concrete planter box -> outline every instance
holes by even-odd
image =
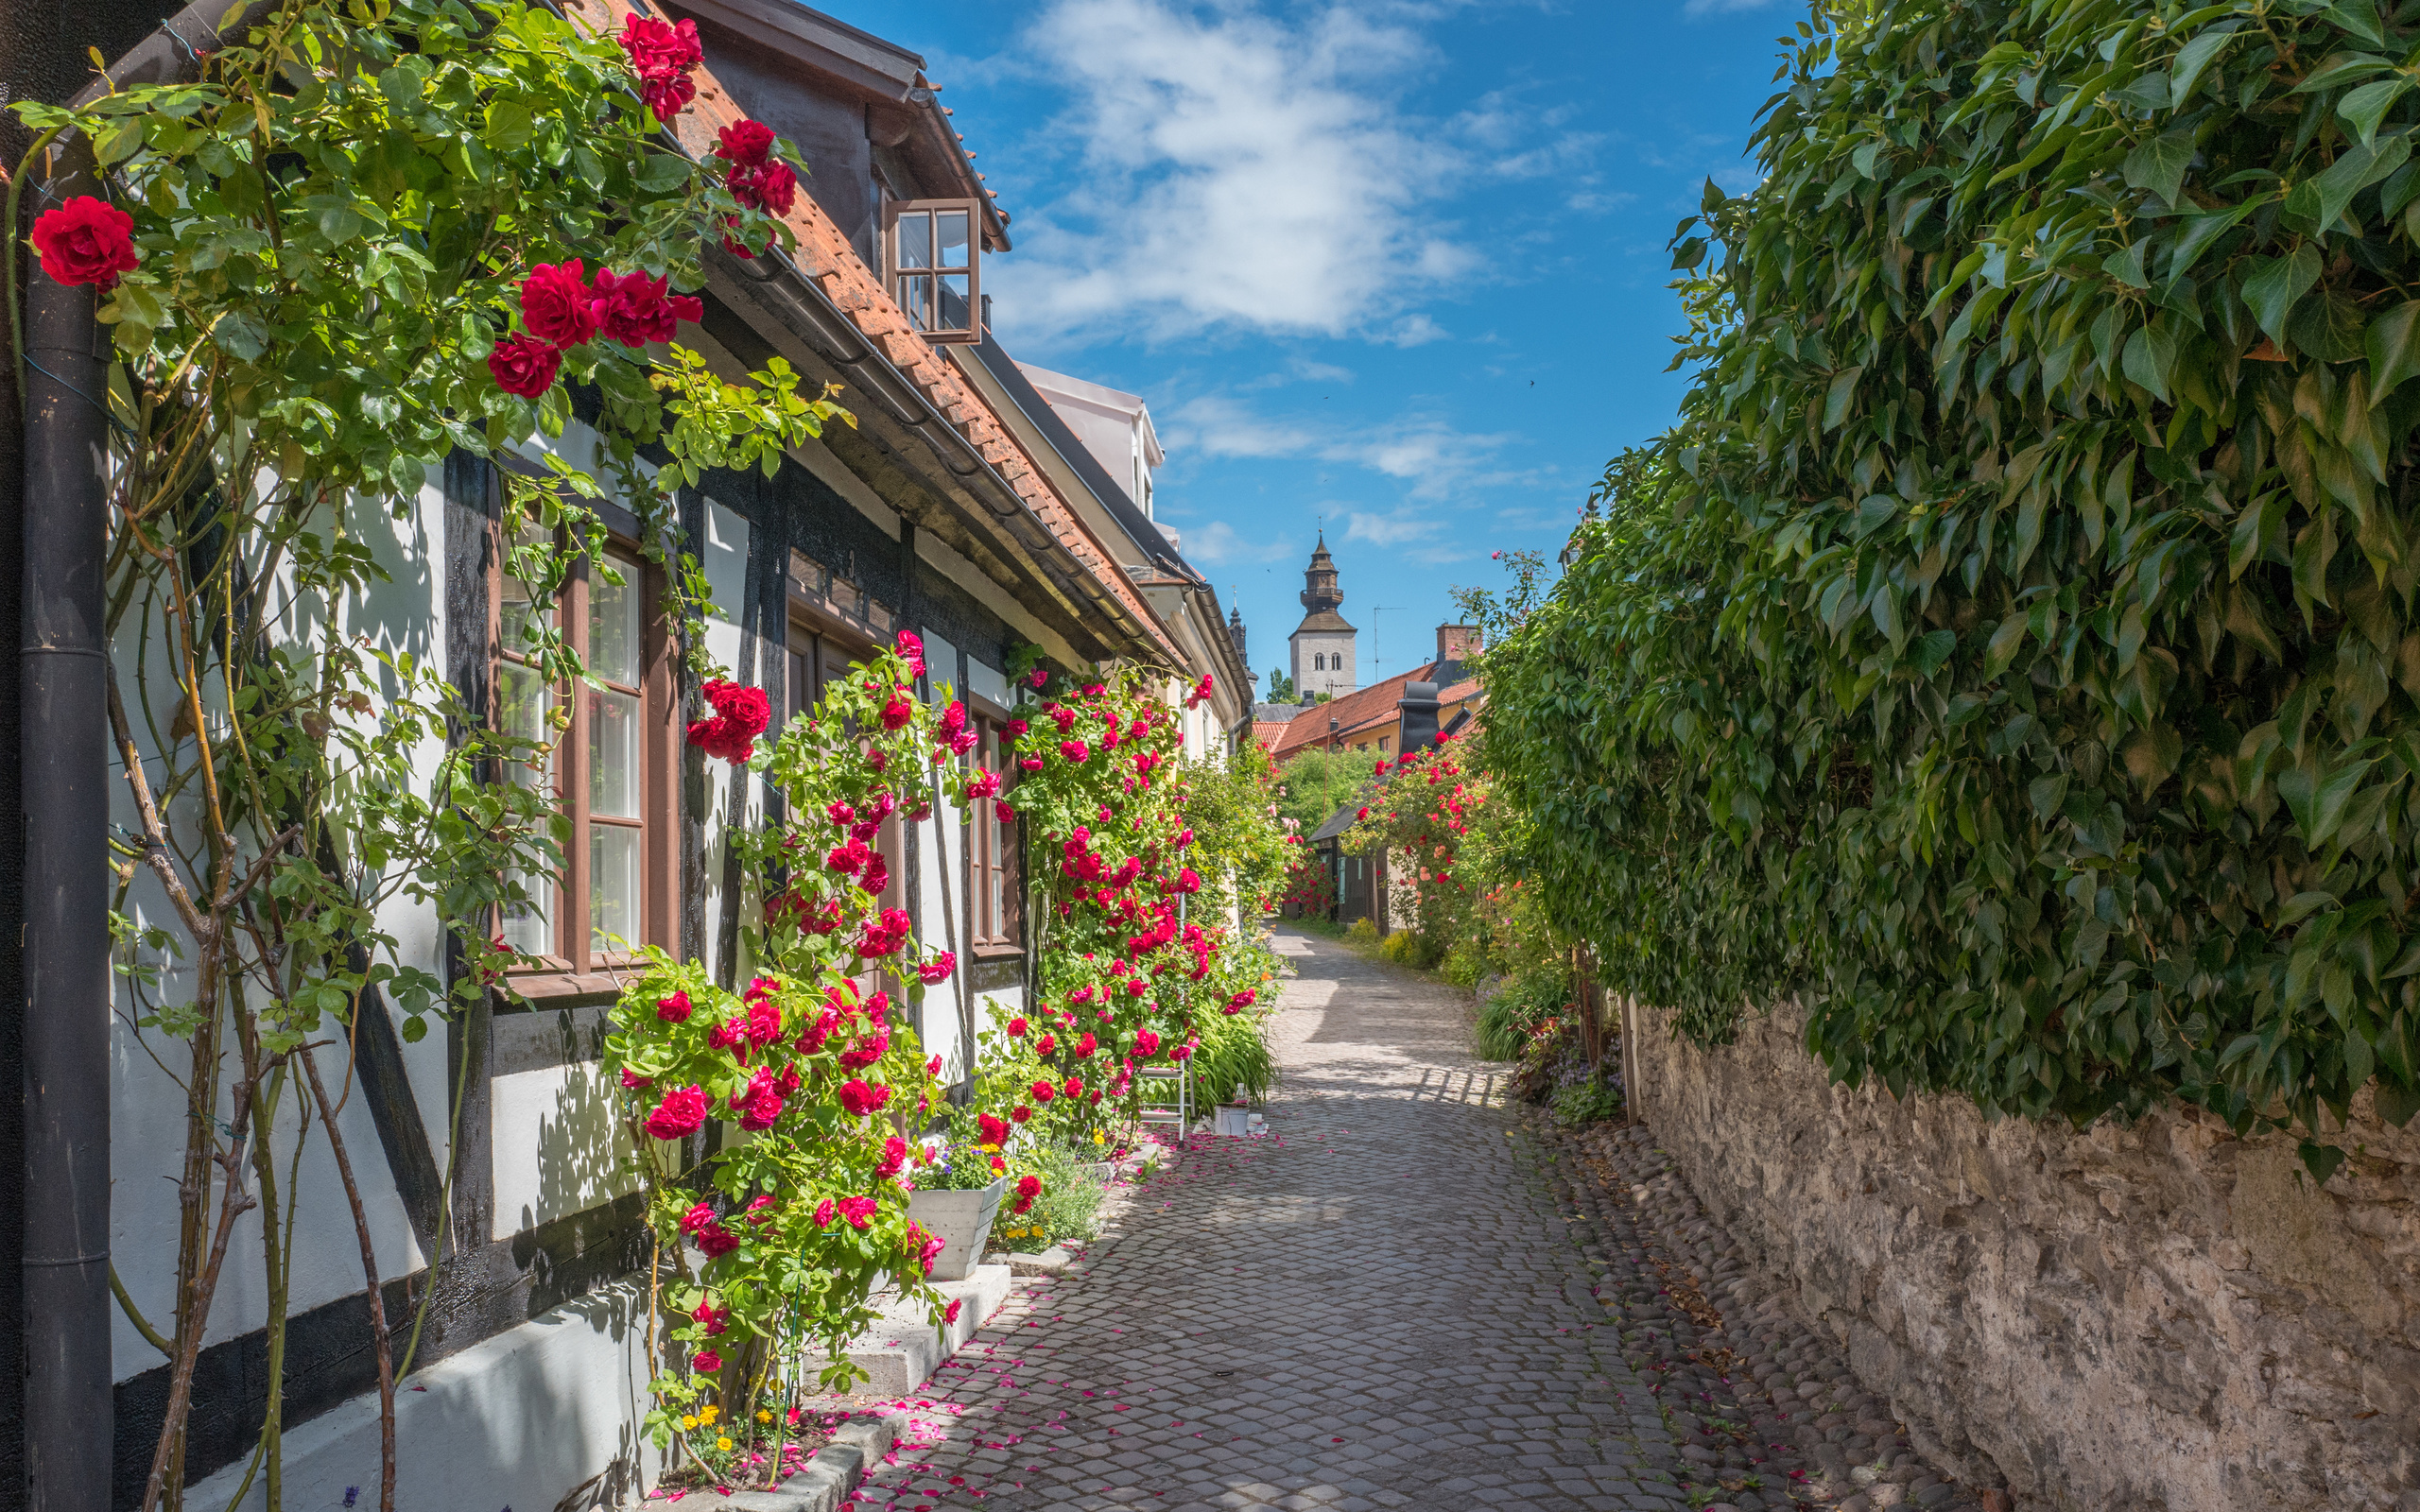
[[[928,1233],[945,1240],[945,1246],[936,1259],[928,1279],[936,1282],[964,1280],[983,1253],[988,1236],[1009,1183],[1005,1176],[981,1189],[916,1191],[911,1194],[908,1216]]]
[[[1236,1106],[1221,1106],[1215,1109],[1214,1132],[1219,1136],[1239,1138],[1249,1136],[1251,1113],[1249,1108]]]

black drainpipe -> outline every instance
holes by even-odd
[[[96,321],[95,289],[55,284],[28,257],[21,666],[25,895],[23,929],[25,1448],[28,1512],[110,1512],[113,1430],[109,1268],[112,986],[106,857],[112,772],[107,726],[102,564],[107,526],[108,337]],[[182,10],[108,70],[117,87],[188,79],[225,32],[239,37],[275,6],[257,0],[231,17],[224,0],[204,0]],[[96,188],[91,145],[79,135],[55,143],[45,176],[26,191],[33,214]],[[95,97],[109,86],[95,83],[76,103]]]

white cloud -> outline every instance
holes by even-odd
[[[1220,566],[1266,563],[1288,559],[1300,555],[1294,543],[1284,538],[1248,538],[1224,520],[1215,520],[1201,526],[1187,526],[1184,532],[1184,553],[1189,561]]]
[[[1346,540],[1365,541],[1381,547],[1394,547],[1426,540],[1445,528],[1443,522],[1419,516],[1403,509],[1385,514],[1356,511],[1350,513]]]
[[[1763,9],[1772,0],[1686,0],[1683,12],[1689,17],[1700,17],[1714,14],[1739,12]]]
[[[1061,337],[1139,333],[1161,338],[1222,329],[1435,340],[1435,325],[1403,318],[1406,305],[1480,267],[1479,256],[1426,210],[1477,166],[1450,131],[1424,130],[1396,108],[1400,81],[1436,61],[1435,50],[1413,26],[1340,5],[1277,19],[1225,6],[1201,12],[1174,0],[1053,0],[1026,36],[1028,54],[1072,98],[1057,128],[1076,144],[1075,191],[1019,218],[1019,252],[986,273],[1009,318]]]
[[[1254,460],[1297,459],[1347,464],[1410,484],[1409,496],[1426,499],[1482,485],[1514,481],[1524,475],[1504,468],[1497,455],[1516,439],[1512,435],[1472,431],[1462,419],[1447,413],[1413,413],[1371,422],[1342,422],[1249,406],[1215,394],[1192,400],[1167,415],[1160,427],[1170,449],[1201,455]]]

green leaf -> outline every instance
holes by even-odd
[[[2297,894],[2290,900],[2280,912],[2278,921],[2281,926],[2295,924],[2321,909],[2334,906],[2339,902],[2334,895],[2324,891],[2308,891]]]
[[[2367,760],[2352,763],[2331,775],[2318,786],[2311,804],[2310,816],[2305,826],[2308,844],[2314,849],[2324,845],[2335,833],[2363,776],[2376,762]]]
[[[2179,50],[2171,71],[2171,102],[2173,107],[2181,107],[2191,94],[2202,74],[2221,50],[2237,36],[2242,21],[2231,19],[2198,33]]]
[[[2128,341],[2122,356],[2122,369],[2127,378],[2147,389],[2163,402],[2171,402],[2168,377],[2176,361],[2176,344],[2164,318],[2137,331]]]
[[[2346,1159],[2345,1152],[2332,1144],[2325,1144],[2305,1140],[2298,1144],[2298,1154],[2306,1168],[2317,1183],[2323,1186]]]
[[[2382,1080],[2377,1085],[2375,1099],[2375,1110],[2381,1119],[2397,1128],[2407,1127],[2415,1115],[2420,1115],[2420,1088],[2399,1087]]]
[[[2398,78],[2376,80],[2352,91],[2338,103],[2338,114],[2353,129],[2360,143],[2364,148],[2373,147],[2380,122],[2387,110],[2412,86],[2410,79]]]
[[[2394,66],[2391,60],[2372,54],[2351,53],[2337,53],[2326,58],[2299,82],[2291,93],[2300,94],[2334,87],[2340,87],[2388,70]]]
[[[533,140],[536,130],[534,118],[527,106],[515,100],[499,100],[491,104],[486,111],[486,128],[482,137],[486,145],[496,151],[509,152],[526,146]]]
[[[251,361],[261,356],[269,345],[269,333],[250,314],[240,311],[229,311],[215,323],[211,333],[214,343],[239,360]]]
[[[2291,496],[2285,490],[2278,489],[2254,506],[2248,507],[2240,513],[2230,540],[2229,558],[2229,578],[2239,578],[2258,557],[2265,543],[2275,532],[2282,521]]]
[[[1826,391],[1823,424],[1825,431],[1836,430],[1844,422],[1858,381],[1864,372],[1862,367],[1851,367],[1841,371],[1832,380]]]
[[[2369,360],[2370,404],[2375,407],[2401,384],[2420,372],[2420,301],[2407,301],[2372,319],[2364,334],[2364,349]]]
[[[2242,284],[2242,297],[2263,333],[2282,346],[2286,337],[2286,322],[2296,303],[2316,284],[2323,267],[2318,248],[2306,240],[2288,255],[2256,260],[2254,270]]]
[[[2191,128],[2178,128],[2138,144],[2123,162],[2121,173],[2129,186],[2154,194],[2165,204],[2174,204],[2195,152],[2195,133]]]

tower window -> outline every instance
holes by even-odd
[[[1315,670],[1325,670],[1325,657],[1321,654],[1315,654],[1314,661]]]

